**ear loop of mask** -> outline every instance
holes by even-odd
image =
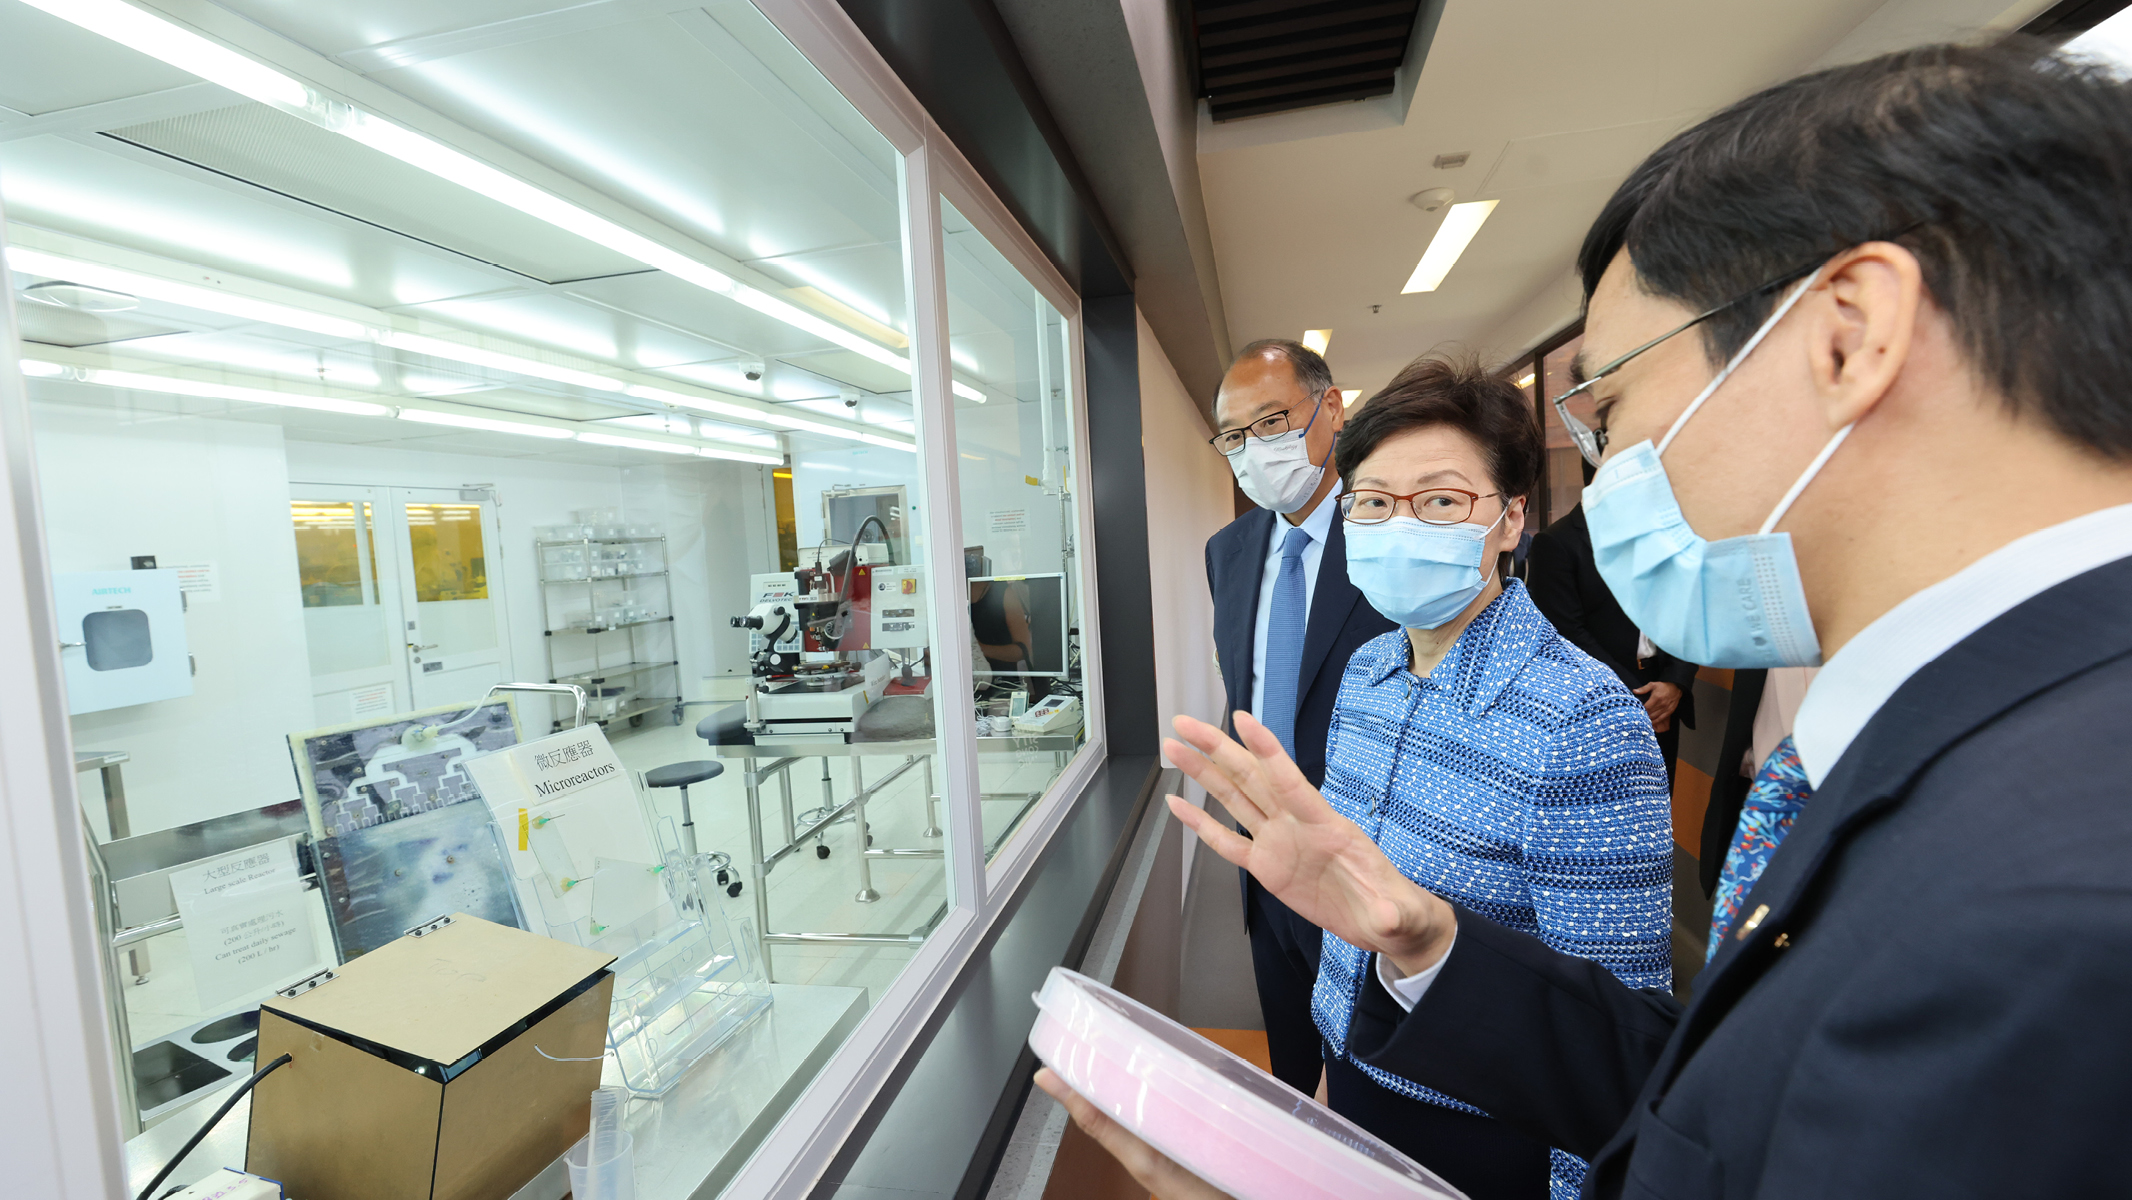
[[[1500,560],[1502,551],[1490,556],[1490,574],[1483,584],[1484,590],[1489,581],[1500,579]],[[1485,549],[1487,535],[1492,534],[1495,528],[1507,520],[1509,510],[1506,500],[1503,509],[1496,522],[1491,523],[1483,537],[1483,545]]]
[[[1799,284],[1678,417],[1655,448],[1655,452],[1662,456],[1683,426],[1740,365],[1800,299],[1818,278],[1819,269]]]
[[[1304,430],[1297,433],[1298,440],[1306,439],[1309,431],[1314,425],[1316,417],[1322,413],[1324,405],[1324,397],[1320,395],[1314,407],[1311,419],[1307,422]],[[1314,463],[1310,465],[1322,469],[1331,461],[1335,447],[1328,447],[1327,458],[1325,462]]]
[[[1804,295],[1819,276],[1819,268],[1797,286],[1675,421],[1656,448],[1656,453],[1662,454],[1686,422],[1736,369]],[[1757,537],[1769,534],[1852,431],[1855,423],[1840,428],[1823,447],[1780,499],[1757,532]]]

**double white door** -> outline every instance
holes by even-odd
[[[491,685],[509,680],[511,666],[495,503],[486,493],[471,490],[291,484],[291,515],[302,588],[316,722],[321,727],[478,699]]]

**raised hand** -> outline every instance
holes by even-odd
[[[1247,713],[1234,717],[1242,745],[1204,722],[1180,715],[1172,723],[1180,738],[1164,741],[1164,754],[1227,808],[1252,837],[1242,837],[1202,810],[1173,795],[1168,798],[1171,811],[1224,859],[1251,872],[1267,889],[1305,919],[1361,949],[1384,954],[1402,974],[1412,975],[1434,964],[1448,948],[1455,933],[1455,915],[1449,905],[1404,877],[1359,827],[1336,812],[1298,770],[1271,733]]]

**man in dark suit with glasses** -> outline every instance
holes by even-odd
[[[1210,445],[1225,456],[1244,493],[1258,506],[1217,533],[1206,546],[1206,568],[1215,610],[1216,650],[1230,712],[1251,712],[1268,726],[1314,785],[1322,781],[1332,708],[1347,661],[1359,645],[1392,628],[1347,579],[1343,526],[1336,512],[1339,477],[1330,467],[1334,440],[1345,419],[1343,399],[1322,356],[1294,341],[1264,340],[1246,346],[1225,375],[1216,404],[1217,433]],[[1310,1008],[1317,970],[1320,932],[1244,874],[1244,903],[1255,977],[1274,1075],[1305,1093],[1316,1091],[1322,1067],[1321,1042]]]

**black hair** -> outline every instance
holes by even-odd
[[[1526,392],[1505,378],[1489,372],[1472,356],[1432,352],[1411,362],[1384,388],[1354,409],[1336,440],[1335,463],[1344,485],[1351,486],[1354,472],[1385,439],[1408,430],[1446,424],[1469,436],[1481,450],[1494,483],[1505,501],[1534,494],[1544,469],[1544,436]]]
[[[2020,417],[2039,417],[2063,436],[2108,456],[2132,456],[2132,192],[2132,86],[2098,64],[2060,57],[2035,40],[2015,38],[1990,46],[1931,45],[1801,77],[1750,96],[1669,141],[1636,169],[1614,194],[1586,236],[1578,261],[1587,301],[1616,253],[1626,248],[1641,289],[1699,313],[1865,241],[1893,240],[1917,255],[1931,299],[1948,314],[1971,368]],[[1772,287],[1703,324],[1701,337],[1714,365],[1736,353],[1784,292]]]

